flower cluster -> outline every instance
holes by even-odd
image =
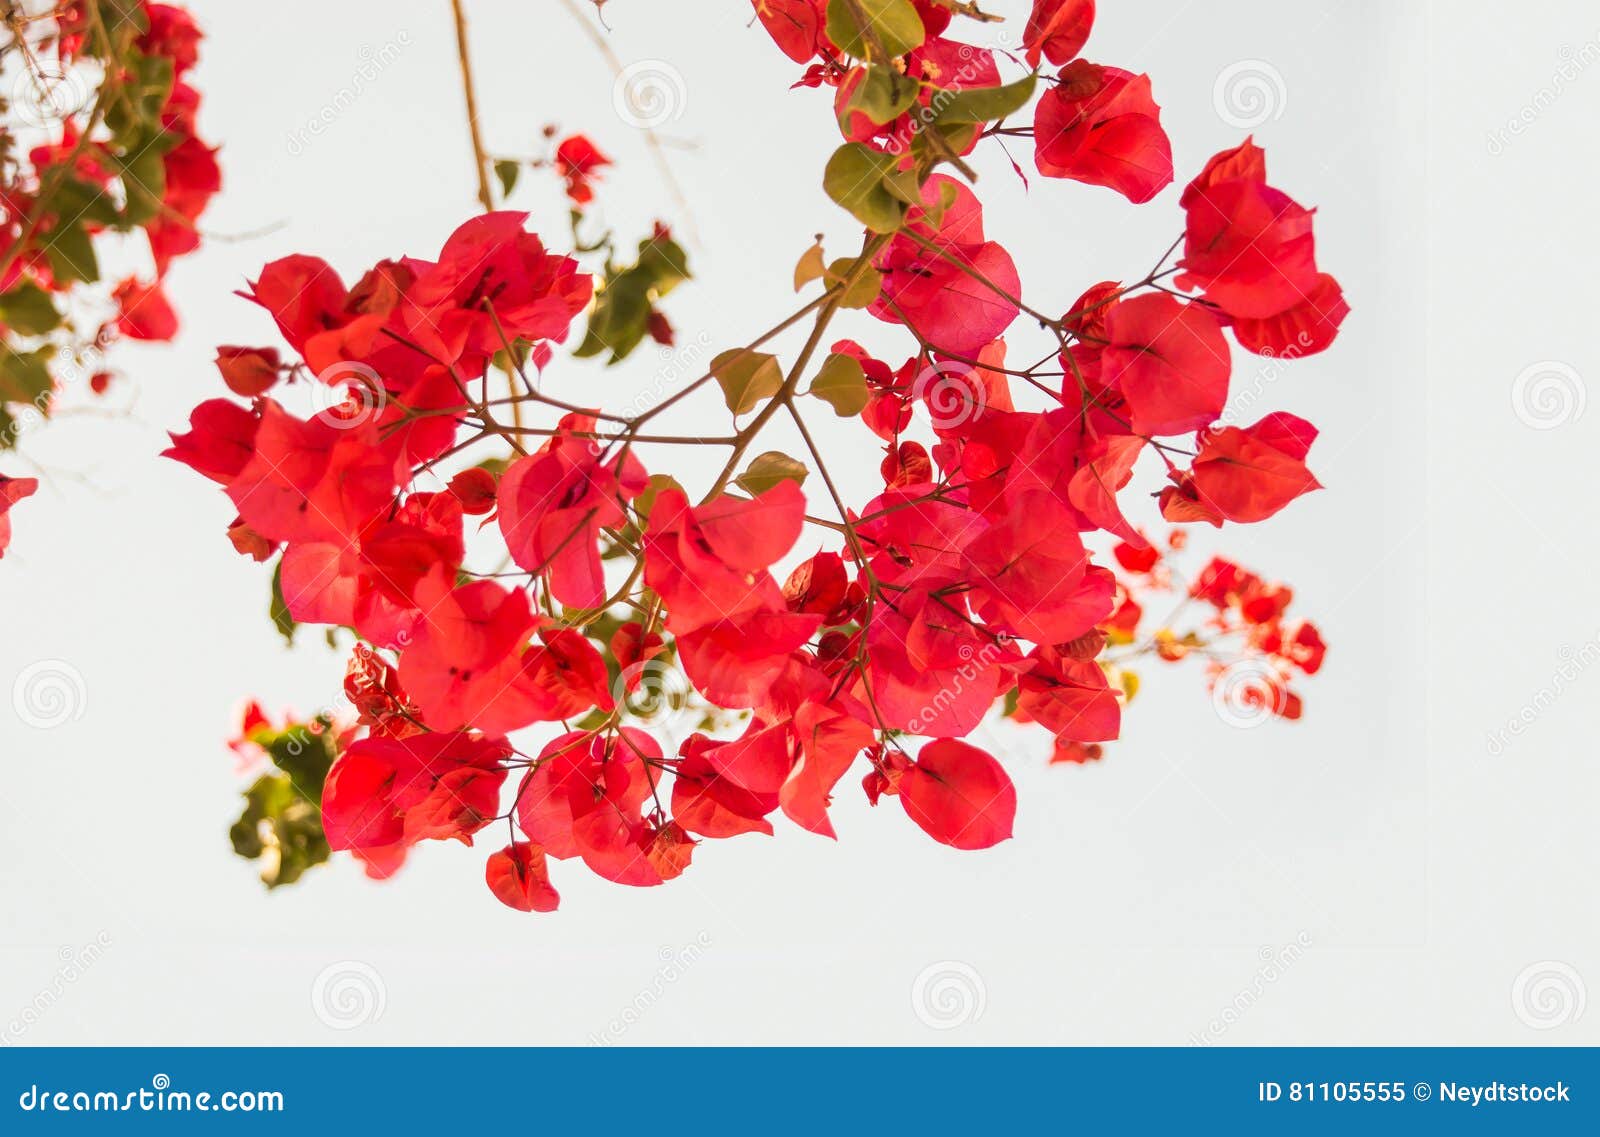
[[[237,515],[228,532],[242,553],[278,561],[279,606],[288,620],[354,629],[347,693],[360,715],[322,781],[300,790],[319,805],[325,841],[388,876],[422,840],[472,839],[498,821],[510,838],[484,869],[491,892],[515,909],[549,911],[559,902],[548,861],[577,859],[606,880],[648,887],[681,875],[700,841],[771,831],[774,815],[831,837],[830,803],[853,770],[873,804],[893,796],[916,827],[956,849],[986,848],[1011,835],[1017,795],[1000,760],[964,740],[994,711],[1043,726],[1061,759],[1084,760],[1117,735],[1131,686],[1118,652],[1138,651],[1139,592],[1168,586],[1166,559],[1125,515],[1120,493],[1146,458],[1167,472],[1158,511],[1172,522],[1262,521],[1318,485],[1305,464],[1316,430],[1286,413],[1241,428],[1223,424],[1234,348],[1286,356],[1323,350],[1346,314],[1337,284],[1316,267],[1310,213],[1267,183],[1262,152],[1249,141],[1212,159],[1181,191],[1184,231],[1148,274],[1048,300],[1024,290],[1013,258],[987,225],[968,162],[1004,138],[1032,137],[1039,172],[1148,202],[1174,180],[1171,152],[1148,77],[1083,60],[1093,3],[1037,0],[1025,34],[1027,59],[1060,68],[1005,81],[999,54],[952,38],[953,15],[976,7],[925,0],[755,0],[755,14],[810,89],[831,88],[842,143],[825,165],[823,189],[864,226],[860,250],[832,260],[814,245],[795,268],[796,286],[817,294],[772,332],[717,354],[704,375],[650,409],[629,416],[552,399],[533,380],[587,309],[588,327],[575,355],[626,354],[650,328],[657,298],[688,273],[664,228],[642,244],[636,265],[608,265],[598,281],[525,230],[525,214],[496,209],[459,227],[435,260],[385,260],[349,288],[325,262],[300,255],[268,265],[247,295],[271,314],[295,358],[270,347],[221,349],[218,367],[237,396],[203,403],[168,453],[224,486]],[[1311,674],[1323,653],[1316,629],[1284,620],[1288,592],[1218,561],[1193,588],[1216,617],[1192,637],[1161,630],[1151,648],[1166,659],[1242,637],[1244,651]],[[817,411],[855,422],[882,445],[881,485],[841,485],[815,438]],[[735,425],[724,437],[654,434],[655,415],[700,391],[719,390]],[[696,489],[645,463],[643,447],[724,447],[721,473]],[[912,354],[894,364],[829,331],[852,311],[905,330]],[[590,201],[604,154],[569,138],[554,159],[576,208]],[[1018,323],[1036,325],[1049,350],[1028,366],[1009,360],[1005,335]],[[466,520],[498,532],[505,560],[476,568],[466,553]],[[781,415],[800,433],[804,455],[755,450],[763,430]],[[326,393],[326,411],[300,418],[274,396],[300,382]],[[772,334],[809,318],[806,343],[788,362],[760,349]],[[641,704],[686,707],[695,729],[665,739]],[[510,395],[490,398],[490,370],[503,370]],[[1109,564],[1095,561],[1095,543],[1116,544]],[[1007,124],[1034,102],[1032,127]],[[479,445],[499,451],[465,466]]]
[[[201,32],[186,9],[162,3],[73,0],[36,16],[13,12],[3,53],[5,73],[15,79],[0,142],[0,332],[6,348],[0,367],[0,450],[14,448],[23,430],[50,413],[63,389],[83,377],[94,394],[104,394],[114,376],[102,366],[103,349],[117,337],[169,341],[177,332],[177,318],[161,287],[171,263],[199,247],[198,219],[221,184],[215,153],[196,133],[200,95],[187,79],[197,60]],[[151,274],[102,286],[99,255],[109,244],[139,232],[148,246]],[[0,511],[36,488],[36,478],[8,479]],[[10,533],[0,527],[0,555]]]

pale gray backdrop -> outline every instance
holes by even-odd
[[[209,362],[214,344],[273,342],[265,314],[229,294],[267,260],[296,250],[324,255],[350,278],[384,255],[428,255],[476,206],[447,2],[278,4],[267,21],[253,5],[194,0],[209,35],[198,75],[206,134],[222,139],[226,189],[204,221],[213,239],[170,278],[185,333],[174,347],[118,348],[134,420],[66,419],[23,441],[59,478],[15,511],[16,541],[0,569],[7,621],[0,662],[0,1032],[21,1043],[846,1043],[1600,1043],[1585,984],[1600,985],[1592,664],[1600,655],[1591,483],[1600,409],[1585,413],[1586,381],[1600,372],[1594,333],[1600,22],[1590,4],[1174,3],[1105,0],[1088,56],[1152,74],[1182,179],[1251,129],[1268,150],[1273,181],[1315,207],[1322,260],[1344,283],[1353,311],[1335,351],[1273,371],[1242,357],[1235,383],[1322,426],[1312,464],[1327,487],[1263,526],[1227,532],[1218,546],[1292,585],[1332,646],[1300,723],[1238,730],[1214,713],[1197,668],[1149,671],[1122,742],[1095,768],[1048,768],[1038,733],[986,731],[1019,785],[1018,838],[982,855],[934,846],[891,803],[874,813],[848,781],[836,809],[837,845],[780,822],[777,838],[707,844],[685,878],[658,890],[627,890],[559,865],[560,914],[524,917],[496,905],[481,885],[482,848],[428,847],[394,883],[373,886],[346,862],[268,897],[225,840],[243,782],[223,744],[241,696],[309,711],[336,699],[343,658],[308,642],[287,652],[264,616],[266,578],[226,544],[227,502],[188,470],[152,457],[192,403],[220,389]],[[790,267],[817,231],[842,254],[853,226],[820,192],[817,173],[835,141],[825,92],[784,90],[795,71],[749,21],[748,4],[612,0],[613,50],[660,80],[670,161],[692,205],[694,282],[671,299],[680,350],[647,350],[614,374],[556,364],[554,389],[587,400],[664,389],[791,310]],[[587,132],[619,160],[600,195],[606,219],[635,236],[658,214],[688,228],[615,100],[611,68],[558,5],[471,3],[488,144],[497,152],[530,152],[544,121]],[[1029,191],[989,152],[981,185],[992,235],[1011,245],[1030,297],[1061,309],[1089,282],[1141,273],[1181,226],[1176,187],[1139,210],[1107,191],[1035,178]],[[66,677],[66,712],[21,712],[6,695],[45,669]],[[515,200],[558,245],[566,224],[560,194],[541,181]],[[867,479],[877,457],[858,428],[825,433],[836,464]],[[902,339],[862,317],[859,337],[903,354]],[[1026,3],[995,2],[1016,35]],[[721,421],[701,402],[676,421]]]

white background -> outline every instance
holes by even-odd
[[[626,890],[561,864],[559,914],[523,917],[495,904],[480,882],[484,848],[427,847],[386,886],[342,862],[269,897],[225,838],[246,780],[223,745],[241,696],[311,712],[336,698],[344,658],[310,641],[286,651],[265,617],[267,575],[227,545],[228,502],[189,470],[153,457],[191,405],[222,390],[209,360],[216,343],[274,343],[266,314],[229,294],[269,259],[296,251],[323,255],[351,280],[381,256],[429,255],[476,207],[448,3],[281,3],[272,8],[194,0],[208,37],[198,75],[206,136],[222,140],[226,188],[204,220],[212,239],[169,278],[185,330],[173,347],[118,347],[131,419],[64,418],[23,443],[57,478],[14,512],[16,540],[0,568],[7,622],[0,648],[0,695],[39,661],[64,661],[82,678],[72,719],[38,731],[0,697],[0,1031],[49,994],[11,1039],[31,1043],[779,1043],[1600,1043],[1583,982],[1600,986],[1592,662],[1600,651],[1590,472],[1600,409],[1582,415],[1583,378],[1600,374],[1594,331],[1600,28],[1590,5],[1315,3],[1104,3],[1087,56],[1152,75],[1182,181],[1255,118],[1274,182],[1315,207],[1321,263],[1342,280],[1354,310],[1334,351],[1270,372],[1241,356],[1235,384],[1322,427],[1312,465],[1327,487],[1263,526],[1225,531],[1217,547],[1290,584],[1331,645],[1325,672],[1305,684],[1305,720],[1240,731],[1214,714],[1197,669],[1148,670],[1122,740],[1093,768],[1048,768],[1041,733],[987,730],[1020,790],[1016,840],[970,855],[930,843],[891,802],[873,812],[847,778],[835,809],[837,845],[780,821],[777,836],[702,845],[687,876],[660,889]],[[548,373],[558,393],[618,402],[680,379],[793,310],[789,269],[817,231],[843,256],[854,228],[819,190],[820,167],[836,140],[825,92],[785,90],[796,74],[738,3],[613,1],[606,7],[618,56],[669,64],[680,115],[661,129],[692,209],[694,280],[669,301],[682,345],[608,372],[562,359]],[[638,132],[617,116],[610,68],[558,5],[470,4],[486,136],[495,153],[531,153],[545,121],[587,132],[618,160],[600,194],[605,218],[631,241],[658,215],[687,229]],[[1109,191],[1035,178],[1026,192],[997,152],[979,161],[990,234],[1013,249],[1030,300],[1062,310],[1089,282],[1141,274],[1181,227],[1176,186],[1137,210]],[[877,456],[861,427],[833,425],[824,440],[846,480],[866,485]],[[512,201],[559,247],[567,225],[558,191],[536,177]],[[1518,375],[1542,363],[1563,389],[1552,402],[1513,396]],[[898,360],[909,341],[860,315],[849,331]],[[1227,105],[1228,75],[1261,76],[1266,110]],[[62,960],[98,939],[108,946],[68,982]],[[725,426],[714,397],[676,421]],[[1025,3],[994,3],[1018,35]],[[1013,351],[1042,355],[1019,326]]]

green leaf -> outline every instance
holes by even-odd
[[[753,459],[746,471],[735,479],[737,485],[753,496],[763,493],[785,480],[791,480],[798,484],[803,484],[809,472],[803,463],[779,451],[768,451]]]
[[[869,307],[876,299],[881,290],[882,273],[868,265],[864,267],[840,298],[839,307],[847,309],[863,309]],[[827,283],[831,286],[841,283],[848,277],[854,262],[852,258],[839,258],[829,266],[826,273]]]
[[[322,826],[320,807],[327,776],[337,755],[336,730],[332,719],[323,715],[309,723],[290,723],[282,732],[259,726],[249,739],[262,747],[278,770],[261,776],[245,793],[246,808],[229,831],[234,850],[240,857],[262,860],[261,878],[270,889],[297,881],[306,870],[328,860],[330,852]]]
[[[846,354],[836,353],[828,356],[811,385],[808,393],[828,403],[840,417],[852,417],[860,413],[868,403],[870,397],[863,369],[856,359]]]
[[[908,203],[885,186],[885,177],[895,173],[896,157],[873,150],[861,143],[845,143],[829,158],[824,177],[824,189],[832,199],[855,216],[867,228],[880,233],[893,232],[903,224]]]
[[[917,82],[885,66],[871,65],[857,72],[864,72],[839,108],[838,119],[842,128],[849,131],[853,112],[862,114],[879,126],[892,122],[916,102],[919,86]]]
[[[16,332],[29,336],[46,334],[60,325],[61,317],[47,292],[30,282],[24,282],[0,296],[0,320]]]
[[[827,11],[826,31],[829,39],[842,50],[858,59],[868,59],[869,28],[890,57],[901,56],[922,45],[927,35],[912,0],[858,0],[853,4],[845,0],[830,0]],[[857,10],[866,17],[866,25],[858,22],[856,15]]]
[[[50,234],[45,246],[45,251],[53,276],[61,282],[76,281],[93,283],[99,280],[98,260],[89,234],[81,224],[71,224]]]
[[[784,376],[776,358],[772,354],[734,349],[718,354],[712,361],[711,370],[723,392],[727,407],[736,415],[750,411],[778,392],[783,386]]]
[[[286,774],[267,774],[259,778],[244,795],[246,804],[243,813],[230,829],[230,839],[236,854],[247,859],[263,861],[260,876],[269,889],[294,883],[309,869],[328,860],[330,852],[317,806],[299,793]]]
[[[517,183],[521,168],[520,163],[512,160],[500,159],[493,163],[494,172],[500,184],[502,199],[509,197]]]
[[[599,289],[584,340],[574,354],[582,359],[610,351],[608,365],[615,364],[631,353],[648,333],[648,320],[656,302],[690,277],[685,250],[669,237],[657,235],[640,242],[638,261],[633,265],[618,269],[608,266],[607,274]]]
[[[662,474],[654,474],[649,476],[645,489],[632,500],[631,504],[636,513],[643,519],[647,521],[656,499],[660,493],[670,489],[682,493],[686,493],[683,486],[673,476]]]
[[[282,562],[281,557],[274,568],[271,589],[270,615],[278,631],[288,644],[292,645],[298,624],[289,612],[282,590],[281,576],[282,572]]]
[[[972,87],[936,91],[931,97],[930,104],[936,122],[952,124],[967,124],[984,123],[1004,118],[1025,106],[1032,97],[1037,81],[1037,74],[1031,73],[1015,82],[996,87]]]
[[[18,353],[8,345],[0,345],[0,403],[32,404],[43,410],[54,385],[48,369],[48,361],[54,354],[54,349],[47,347],[31,352]]]

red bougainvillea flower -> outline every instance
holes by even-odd
[[[1179,485],[1162,490],[1162,511],[1171,520],[1203,520],[1219,526],[1222,521],[1255,522],[1270,517],[1300,495],[1322,488],[1305,464],[1305,458],[1318,433],[1314,426],[1299,417],[1277,411],[1248,428],[1224,427],[1203,433],[1191,473],[1179,477]]]
[[[119,307],[116,325],[121,334],[133,339],[152,341],[169,341],[175,337],[178,327],[177,317],[159,282],[146,284],[130,276],[115,287],[113,297]]]
[[[605,591],[598,541],[601,529],[618,527],[625,521],[625,503],[644,490],[648,476],[628,448],[608,458],[590,435],[597,429],[594,417],[574,414],[562,418],[559,430],[538,452],[512,464],[499,481],[498,520],[514,561],[530,573],[547,575],[553,595],[564,604],[592,609],[601,605]]]
[[[226,486],[233,482],[254,456],[259,418],[249,410],[225,399],[212,399],[201,403],[191,413],[190,430],[182,434],[168,432],[172,445],[161,455],[184,463],[202,475]]]
[[[1041,54],[1052,64],[1062,66],[1078,55],[1088,39],[1095,15],[1095,0],[1035,0],[1024,33],[1024,44],[1028,66],[1038,68]]]
[[[826,21],[826,0],[753,0],[755,11],[763,26],[784,53],[797,63],[806,63],[816,54],[821,43],[825,42],[823,31]]]
[[[593,198],[593,186],[601,169],[612,164],[612,160],[596,147],[585,135],[577,134],[564,139],[557,147],[554,156],[557,170],[564,179],[568,197],[577,205],[588,204]]]
[[[806,501],[796,485],[787,479],[749,501],[724,496],[692,509],[678,489],[663,490],[653,503],[645,543],[645,582],[661,595],[667,606],[667,627],[675,633],[685,671],[704,695],[725,706],[753,706],[763,698],[766,686],[781,671],[789,653],[811,638],[819,618],[790,611],[768,568],[791,548],[803,525]]]
[[[541,750],[538,764],[518,788],[516,812],[522,830],[551,856],[561,860],[579,856],[593,872],[617,883],[642,886],[661,884],[662,876],[647,851],[655,836],[640,810],[652,798],[653,775],[646,763],[660,763],[663,753],[649,733],[626,727],[613,736],[578,731],[560,736]]]
[[[525,912],[551,912],[557,910],[560,898],[549,878],[546,854],[541,846],[527,842],[517,842],[491,855],[486,865],[486,880],[490,889],[501,902],[514,909]]]
[[[500,211],[473,218],[459,227],[447,240],[436,264],[422,268],[404,297],[404,322],[411,339],[443,361],[458,361],[465,355],[489,357],[513,339],[564,342],[573,318],[587,306],[593,289],[592,277],[580,272],[572,258],[547,253],[538,237],[523,230],[527,213]]]
[[[1297,304],[1271,316],[1255,319],[1240,317],[1233,320],[1231,327],[1238,342],[1248,350],[1264,355],[1290,359],[1322,352],[1333,342],[1342,323],[1350,310],[1337,281],[1329,274],[1319,273],[1310,293]]]
[[[34,478],[16,478],[0,475],[0,557],[3,557],[11,538],[11,524],[9,513],[11,507],[24,498],[29,497],[37,491],[38,481]]]
[[[1035,162],[1041,174],[1112,188],[1135,203],[1147,202],[1174,179],[1170,142],[1159,121],[1160,109],[1153,100],[1149,77],[1076,59],[1061,69],[1056,81],[1040,98],[1035,109]]]
[[[242,518],[265,537],[283,541],[350,539],[391,502],[396,485],[395,464],[378,446],[377,427],[370,420],[351,427],[321,415],[302,422],[270,399],[263,399],[250,459],[228,485],[228,492]]]
[[[425,733],[401,739],[369,738],[352,743],[337,759],[327,777],[322,802],[324,832],[332,849],[367,851],[404,848],[426,839],[457,839],[466,843],[499,812],[499,796],[506,774],[501,762],[511,754],[506,743],[469,733]]]
[[[1266,182],[1265,153],[1250,140],[1214,156],[1185,190],[1179,202],[1187,215],[1181,275],[1175,279],[1179,287],[1203,289],[1206,299],[1237,320],[1262,321],[1298,307],[1318,295],[1317,319],[1298,317],[1289,322],[1307,324],[1308,334],[1325,341],[1343,318],[1336,283],[1322,284],[1315,262],[1312,213]],[[1271,329],[1247,325],[1246,337],[1256,342],[1274,343]]]
[[[1101,357],[1102,377],[1126,402],[1133,431],[1148,435],[1174,435],[1198,429],[1216,420],[1226,403],[1231,364],[1228,346],[1215,317],[1201,305],[1186,303],[1162,292],[1134,297],[1111,306],[1106,315],[1106,346]]]
[[[926,744],[898,780],[898,796],[908,816],[935,840],[959,849],[986,849],[1012,836],[1016,804],[1015,788],[1010,778],[991,755],[958,739],[939,739]]]
[[[871,307],[872,314],[887,322],[908,324],[922,339],[937,350],[973,356],[1002,333],[1016,317],[1021,286],[1012,258],[998,243],[984,239],[982,208],[970,188],[945,174],[930,177],[922,189],[924,204],[910,211],[906,233],[897,235],[876,263],[884,276],[881,293]],[[940,213],[946,193],[954,197]]]
[[[1100,742],[1117,738],[1120,732],[1121,707],[1100,666],[1092,660],[1082,660],[1054,647],[1039,646],[1027,657],[1029,668],[1019,676],[1018,718],[1039,722],[1061,739],[1078,742]]]
[[[236,394],[248,398],[263,394],[278,382],[282,368],[278,353],[274,348],[254,348],[223,345],[217,348],[216,365],[227,387]]]

